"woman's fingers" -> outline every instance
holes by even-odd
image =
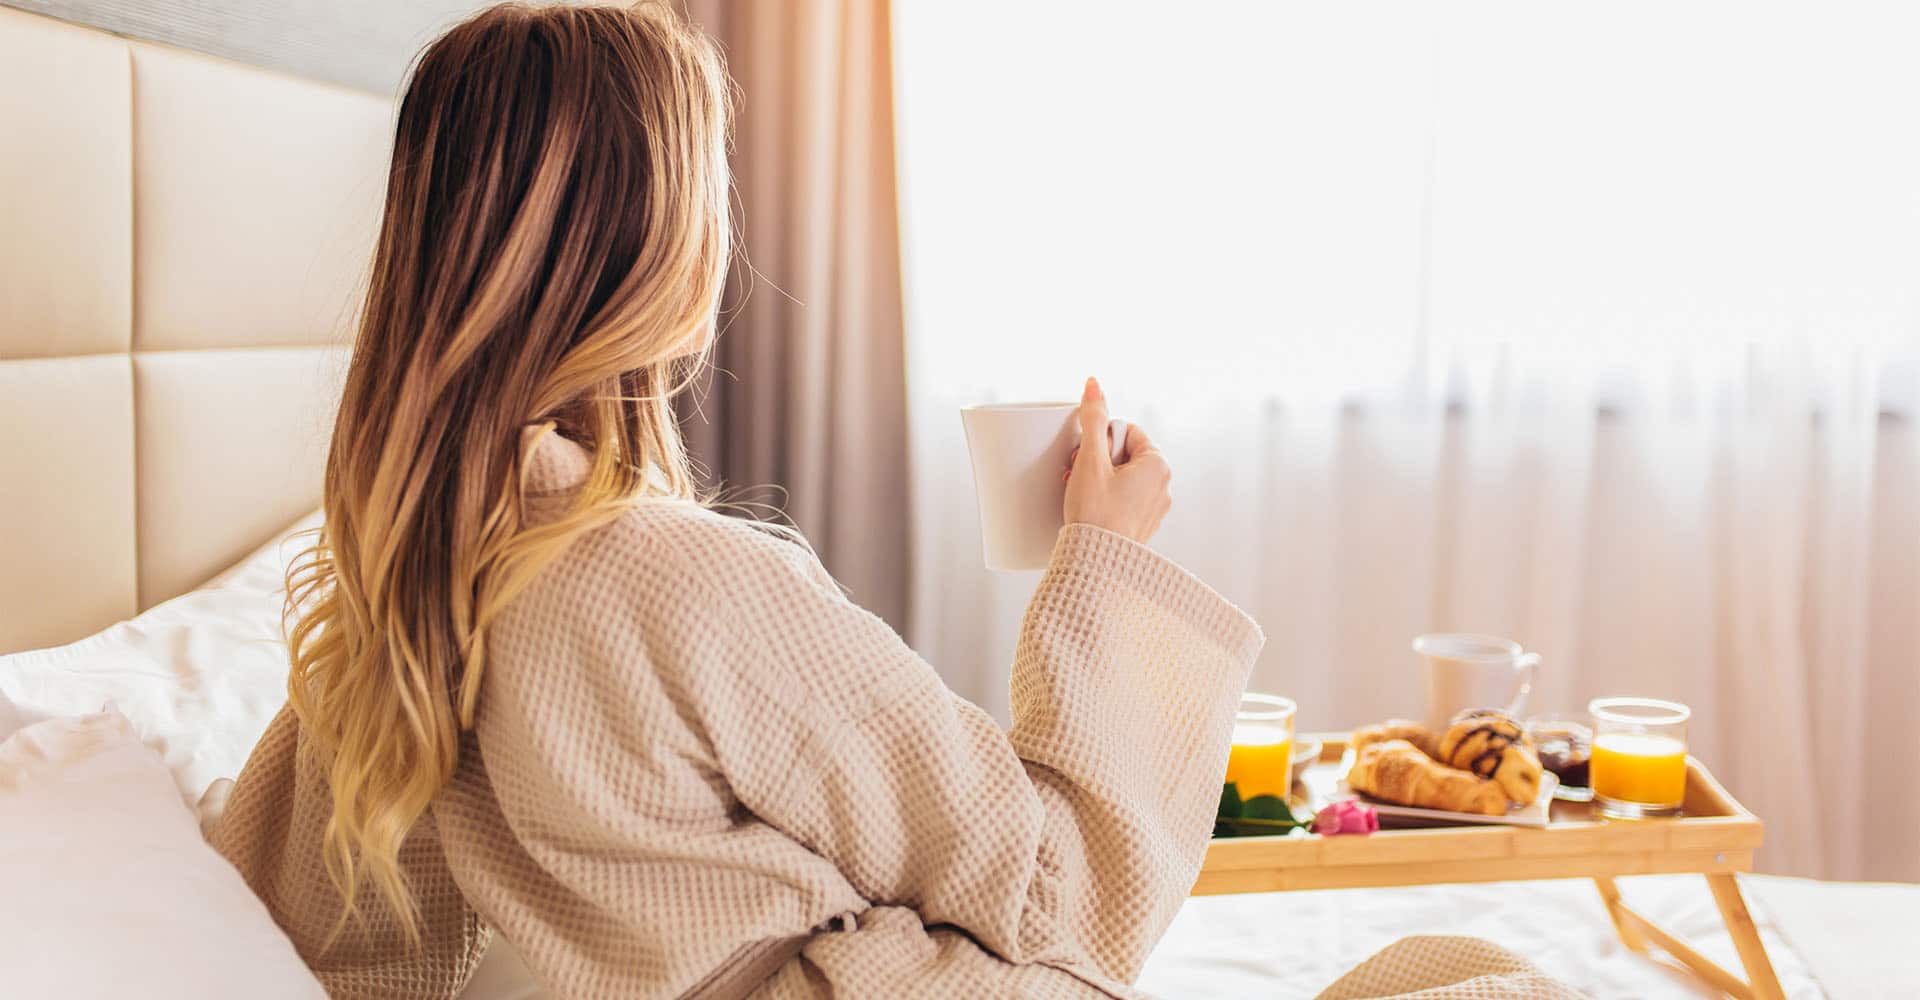
[[[1162,489],[1171,480],[1171,469],[1163,454],[1156,449],[1150,449],[1132,454],[1123,469],[1133,475],[1157,480]]]
[[[1153,444],[1146,434],[1137,423],[1128,422],[1127,426],[1124,452],[1130,460],[1144,455],[1153,450]]]
[[[1105,398],[1096,380],[1088,379],[1077,414],[1081,430],[1079,446],[1069,454],[1069,467],[1061,473],[1065,481],[1063,515],[1068,524],[1089,524],[1112,531],[1144,543],[1153,536],[1172,503],[1168,486],[1172,475],[1167,461],[1144,432],[1130,422],[1114,422],[1111,431]],[[1120,447],[1124,459],[1116,468],[1112,458],[1115,444]]]
[[[1125,427],[1125,433],[1119,452],[1123,458],[1120,464],[1127,464],[1154,449],[1154,441],[1136,424],[1130,420],[1119,420]],[[1068,471],[1079,462],[1079,445],[1073,445],[1073,451],[1068,452]],[[1112,451],[1112,441],[1109,442],[1107,451]],[[1108,428],[1108,434],[1112,434],[1112,428]],[[1108,455],[1108,461],[1112,461],[1112,455]]]

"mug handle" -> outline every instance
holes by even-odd
[[[1537,667],[1543,659],[1540,653],[1528,652],[1517,658],[1514,662],[1516,672],[1521,675],[1521,682],[1507,709],[1509,715],[1515,715],[1530,694]]]
[[[1125,451],[1125,441],[1129,427],[1129,422],[1123,419],[1115,418],[1110,420],[1107,428],[1110,447],[1110,457],[1113,464],[1118,465],[1122,463]]]

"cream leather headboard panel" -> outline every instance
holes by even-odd
[[[392,110],[388,101],[0,8],[0,395],[0,653],[70,641],[194,587],[318,504],[321,464],[384,183]]]

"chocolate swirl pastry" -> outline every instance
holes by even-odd
[[[1542,766],[1520,723],[1504,712],[1484,709],[1464,712],[1456,716],[1440,741],[1436,760],[1493,781],[1512,802],[1526,803],[1534,801],[1540,790]]]

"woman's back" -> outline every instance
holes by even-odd
[[[1260,638],[1251,623],[1194,579],[1138,544],[1088,526],[1070,526],[1033,606],[1014,670],[1016,724],[1011,735],[955,695],[882,622],[848,602],[803,547],[679,500],[647,501],[570,545],[503,613],[490,633],[494,659],[457,772],[402,850],[430,946],[414,954],[386,920],[323,953],[322,922],[281,921],[334,993],[396,995],[376,984],[408,981],[407,996],[454,996],[479,958],[487,926],[505,933],[558,996],[736,994],[763,982],[772,995],[911,995],[1085,995],[1129,982],[1198,871],[1233,703]],[[283,715],[237,788],[217,841],[278,914],[323,911],[329,892],[317,856],[326,790],[318,775],[262,781],[267,774],[295,775],[291,716]],[[564,509],[589,462],[580,447],[549,435],[528,461],[529,510]],[[288,789],[296,800],[291,828],[272,831]]]

